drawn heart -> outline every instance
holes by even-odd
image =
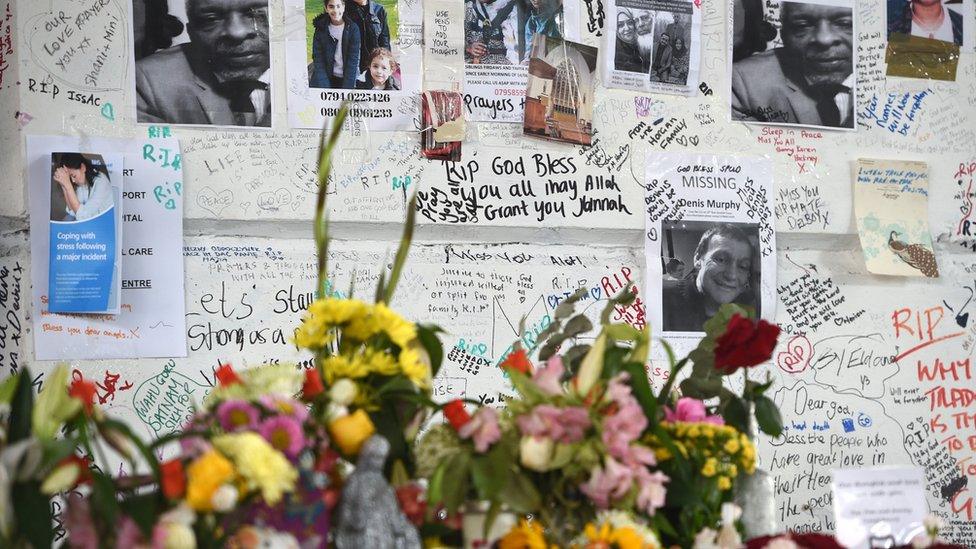
[[[208,186],[200,189],[196,198],[196,204],[203,209],[211,213],[214,217],[218,217],[222,211],[234,201],[234,194],[229,190],[224,190],[218,193]]]
[[[786,350],[777,353],[776,358],[777,366],[786,373],[797,374],[803,372],[809,365],[812,355],[812,346],[809,340],[803,335],[795,335],[786,344]]]
[[[697,147],[698,146],[700,141],[698,136],[692,136],[688,138],[690,139],[689,140],[692,145]]]
[[[688,142],[688,140],[686,136],[681,136],[675,139],[675,143],[676,143],[682,146],[687,146]]]
[[[104,103],[101,109],[102,116],[112,121],[115,121],[114,109],[111,103]]]
[[[598,287],[594,287],[589,290],[589,292],[591,296],[595,301],[599,301],[601,299],[602,293],[602,288]]]

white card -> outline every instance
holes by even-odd
[[[837,540],[843,545],[852,549],[907,544],[917,535],[924,532],[923,521],[928,512],[924,490],[925,480],[923,469],[915,467],[874,468],[834,470],[832,486]],[[878,542],[894,542],[879,545]]]

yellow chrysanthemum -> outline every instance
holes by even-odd
[[[397,360],[387,352],[375,350],[369,350],[365,355],[363,361],[368,364],[370,372],[390,376],[394,375],[400,372],[400,366]]]
[[[545,539],[542,526],[536,521],[529,522],[523,519],[504,536],[499,541],[499,549],[549,549]]]
[[[741,446],[738,440],[733,437],[726,442],[724,446],[724,450],[729,454],[734,454],[739,451]]]
[[[412,349],[406,349],[400,352],[400,363],[403,374],[414,383],[414,385],[420,388],[427,388],[430,384],[430,368],[428,364],[421,359],[421,354]]]
[[[213,495],[220,486],[233,479],[235,472],[233,464],[216,450],[209,450],[191,463],[186,470],[187,482],[186,501],[191,508],[197,511],[208,512],[213,510],[212,500]]]
[[[334,355],[324,359],[322,365],[325,378],[330,385],[336,380],[342,378],[346,378],[357,379],[365,377],[370,374],[370,365],[359,357],[355,357],[351,360],[342,355]]]
[[[718,479],[718,486],[719,490],[726,491],[731,489],[732,485],[731,478],[724,476],[720,476]]]
[[[276,450],[260,436],[252,431],[218,436],[213,439],[213,444],[217,449],[231,458],[237,467],[239,473],[247,482],[249,489],[260,491],[263,498],[270,506],[279,502],[284,494],[293,491],[298,474],[283,454]]]
[[[399,315],[382,302],[373,307],[373,315],[377,324],[382,331],[386,333],[390,341],[402,349],[407,347],[416,337],[416,328],[414,324],[406,320]]]
[[[356,319],[366,316],[369,312],[370,306],[361,300],[351,299],[327,298],[317,300],[310,305],[308,309],[308,315],[329,325],[336,326],[342,325]]]
[[[701,470],[701,474],[706,477],[712,477],[717,473],[718,469],[718,461],[713,457],[711,457],[706,460],[704,465]]]

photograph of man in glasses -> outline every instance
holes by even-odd
[[[156,52],[136,61],[137,122],[176,124],[271,127],[270,57],[268,0],[185,0],[186,24],[189,41]],[[170,4],[180,3],[184,0],[170,0]],[[152,26],[152,20],[144,23]]]

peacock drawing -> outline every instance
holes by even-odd
[[[910,266],[919,270],[925,277],[939,277],[935,254],[932,250],[920,244],[909,244],[896,238],[900,236],[897,232],[892,231],[889,236],[888,246],[894,253]]]

